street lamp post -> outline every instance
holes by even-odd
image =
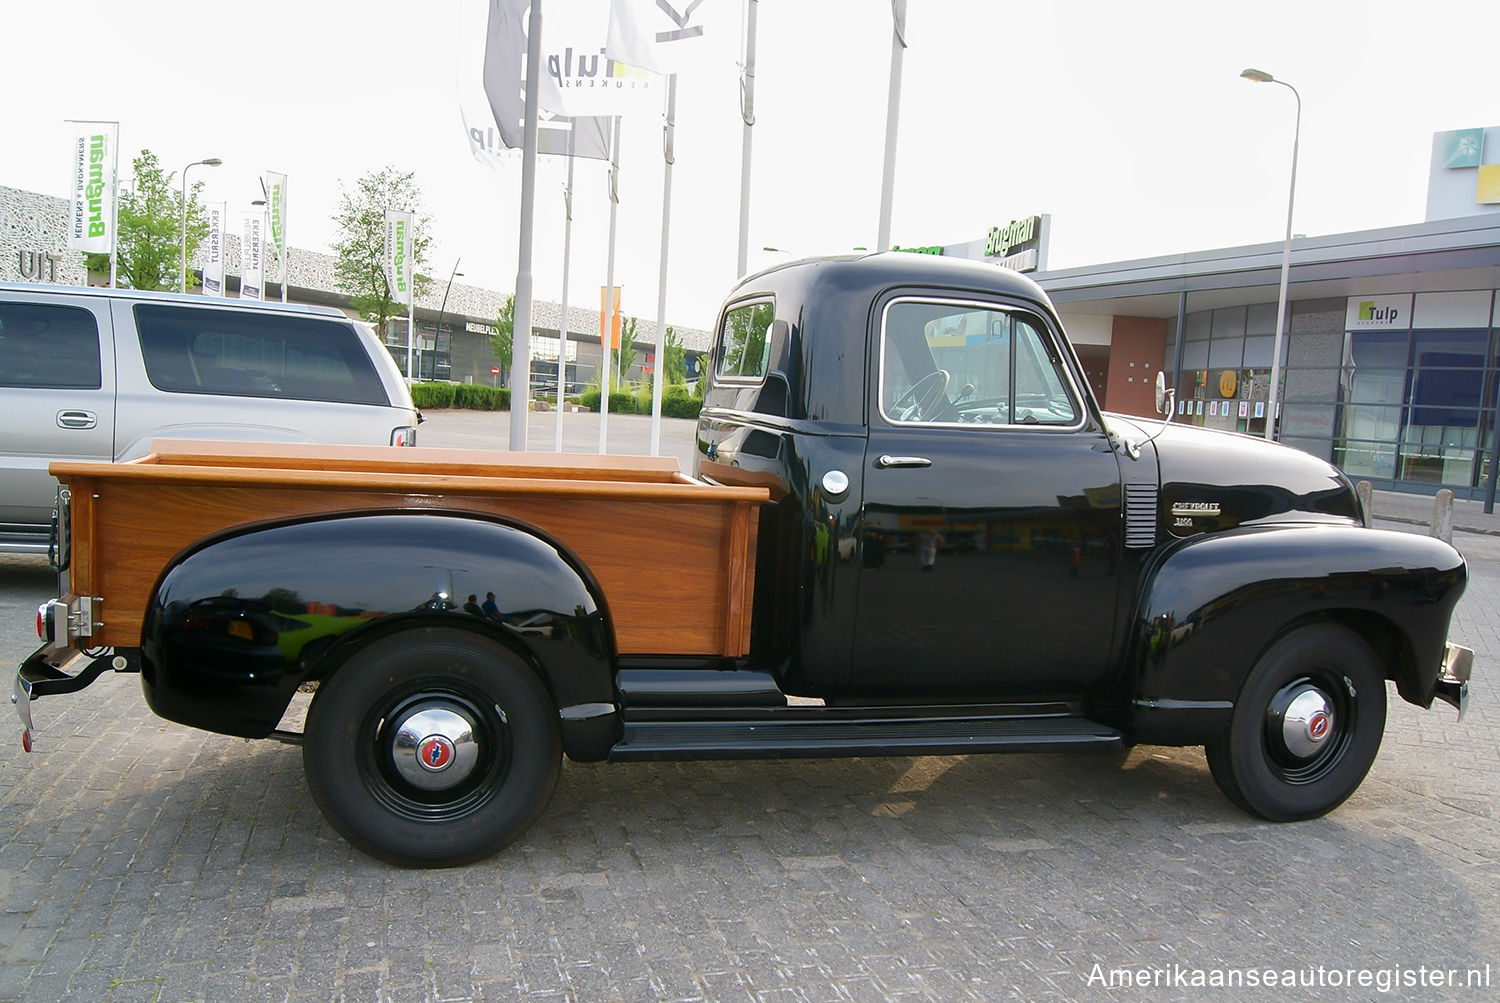
[[[181,213],[181,273],[180,288],[182,292],[187,292],[187,190],[188,186],[187,175],[191,167],[201,165],[215,167],[220,166],[222,162],[221,158],[213,157],[190,163],[183,169],[182,186]]]
[[[1286,226],[1280,275],[1277,314],[1270,382],[1268,393],[1265,438],[1274,441],[1278,399],[1278,394],[1288,288],[1294,200],[1300,130],[1300,95],[1292,85],[1262,70],[1247,68],[1241,72],[1241,77],[1256,83],[1267,82],[1279,84],[1291,90],[1296,100],[1296,113]]]
[[[433,356],[434,360],[434,379],[436,371],[436,344],[441,332],[441,325],[446,307],[446,301],[455,278],[464,274],[457,271],[461,258],[455,260],[455,264],[450,275],[441,305],[434,336]],[[418,359],[418,368],[420,373],[420,359]]]

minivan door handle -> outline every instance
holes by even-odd
[[[97,426],[97,417],[94,412],[81,410],[64,410],[57,413],[57,425],[63,428],[76,429],[90,429]]]
[[[932,462],[929,458],[916,456],[898,456],[887,454],[883,454],[877,459],[875,464],[877,468],[884,469],[901,467],[906,468],[930,467]]]

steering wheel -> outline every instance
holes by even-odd
[[[892,404],[890,409],[897,421],[920,421],[931,416],[931,412],[939,400],[945,399],[946,390],[951,380],[951,375],[947,370],[938,369],[921,378]]]

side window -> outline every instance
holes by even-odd
[[[1074,425],[1082,412],[1041,318],[1029,313],[971,304],[898,300],[887,307],[883,321],[880,384],[881,414],[892,423],[950,423],[996,425]]]
[[[99,333],[94,315],[86,309],[46,304],[0,302],[0,386],[20,388],[75,389],[98,389],[102,386]]]
[[[727,311],[715,351],[717,379],[728,382],[760,382],[764,377],[767,369],[770,349],[769,332],[775,311],[771,302],[765,301],[732,307]]]
[[[157,389],[174,392],[293,399],[385,405],[389,402],[378,375],[354,329],[349,324],[323,319],[233,311],[139,304],[133,309],[148,376]]]

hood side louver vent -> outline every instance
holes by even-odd
[[[1157,516],[1158,494],[1156,486],[1152,484],[1125,484],[1125,547],[1130,548],[1148,548],[1155,545],[1157,533]]]

